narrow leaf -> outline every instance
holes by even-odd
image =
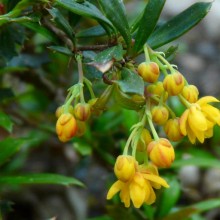
[[[73,30],[69,23],[57,8],[52,8],[47,10],[49,11],[49,12],[53,18],[53,19],[65,32],[70,38],[73,38],[74,34]]]
[[[209,11],[212,5],[212,2],[200,2],[194,4],[167,22],[156,30],[150,37],[148,41],[148,44],[154,49],[164,45],[183,35],[183,34],[187,32],[191,29],[203,19]]]
[[[166,0],[149,0],[147,5],[146,6],[142,17],[140,21],[139,26],[135,40],[134,51],[137,52],[141,49],[146,42],[148,38],[153,31],[156,25],[162,10]]]
[[[2,185],[4,184],[8,185],[8,184],[12,185],[31,184],[55,184],[67,186],[71,185],[84,186],[80,181],[74,178],[70,177],[62,176],[63,175],[53,174],[42,173],[38,174],[28,174],[20,176],[1,176],[0,180],[0,184]]]
[[[12,130],[13,124],[9,116],[3,112],[0,111],[0,126],[7,130],[9,132],[13,131]]]
[[[22,139],[15,139],[11,138],[7,138],[2,141],[0,141],[0,165],[1,165],[8,161],[11,156],[12,156],[21,148],[23,143],[24,143],[24,140]]]
[[[140,76],[137,74],[126,68],[123,68],[121,74],[121,79],[117,81],[114,82],[117,84],[118,84],[122,92],[127,93],[134,94],[138,94],[142,96],[143,96],[144,92],[144,83]]]
[[[130,46],[131,42],[131,36],[127,19],[125,13],[124,5],[122,1],[116,0],[107,1],[105,0],[98,0],[98,1],[107,17],[111,21],[114,26],[122,36],[124,39],[127,45]]]
[[[55,0],[55,3],[60,6],[76,14],[87,17],[92,18],[99,21],[99,22],[103,22],[109,26],[112,27],[112,25],[110,21],[102,14],[96,6],[92,4],[87,1],[86,1],[82,3],[77,3],[76,1],[70,0]]]
[[[66,48],[67,47],[57,46],[49,46],[48,49],[52,50],[52,51],[61,53],[68,56],[73,56],[73,54],[70,49]]]
[[[92,27],[81,31],[76,34],[76,37],[79,38],[83,38],[98,37],[103,36],[107,34],[105,30],[102,26],[98,25],[93,27]]]

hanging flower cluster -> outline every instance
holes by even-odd
[[[125,145],[122,155],[118,156],[114,168],[114,172],[118,180],[112,185],[107,195],[107,199],[111,199],[115,194],[119,193],[120,198],[126,207],[130,206],[130,200],[137,209],[145,203],[149,205],[156,201],[155,190],[162,188],[160,186],[169,187],[166,181],[158,175],[158,168],[169,168],[175,159],[175,154],[174,149],[170,141],[179,141],[185,136],[189,137],[190,142],[194,144],[197,140],[202,143],[207,138],[212,137],[213,133],[213,128],[216,124],[220,126],[220,111],[209,103],[219,102],[220,101],[210,95],[199,99],[199,91],[195,85],[190,85],[181,73],[177,69],[176,65],[171,65],[165,58],[163,53],[154,51],[145,44],[144,50],[145,54],[145,61],[140,64],[136,67],[127,63],[127,67],[137,72],[145,83],[145,87],[144,98],[137,95],[130,96],[121,92],[119,88],[112,83],[98,99],[95,97],[91,87],[91,83],[83,76],[81,57],[77,58],[79,74],[79,83],[70,88],[65,104],[57,109],[56,114],[58,118],[56,128],[57,134],[60,140],[64,142],[69,141],[72,137],[82,135],[85,131],[85,123],[90,117],[92,110],[101,111],[111,95],[114,88],[117,91],[116,100],[120,100],[123,107],[132,107],[133,103],[137,104],[140,117],[140,121],[131,127],[131,133]],[[169,105],[169,99],[175,95],[186,108],[182,115],[177,116]],[[92,99],[86,104],[83,93],[83,86],[85,82],[88,87]],[[159,137],[155,126],[161,126],[166,137]],[[137,151],[143,155],[142,159],[138,161],[136,155]],[[140,105],[144,101],[144,105]]]

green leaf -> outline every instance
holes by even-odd
[[[17,152],[22,146],[24,142],[24,140],[22,139],[15,139],[11,138],[7,138],[2,141],[0,141],[0,165],[1,165],[8,161],[7,160]]]
[[[118,84],[122,92],[127,93],[135,94],[139,94],[139,95],[143,96],[144,92],[144,83],[141,77],[137,74],[126,68],[123,68],[121,72],[121,79],[117,81],[114,82],[117,84]]]
[[[148,44],[154,49],[164,45],[168,43],[181,36],[192,28],[204,18],[211,8],[212,2],[200,2],[194,4],[164,24],[153,32],[148,40]]]
[[[94,62],[103,64],[106,63],[111,60],[119,61],[123,59],[123,49],[121,44],[120,44],[116,46],[114,46],[103,51],[97,54],[94,58]]]
[[[216,208],[220,207],[220,200],[219,198],[217,199],[212,199],[197,203],[192,205],[185,208],[183,208],[173,213],[172,213],[161,220],[176,220],[176,219],[180,220],[184,220],[188,217],[195,213],[199,213],[210,210]]]
[[[74,140],[74,145],[73,145],[75,150],[79,152],[82,156],[86,156],[91,154],[92,153],[92,149],[91,145],[90,145],[82,139],[78,139],[80,140]]]
[[[180,194],[180,190],[181,190],[179,182],[174,178],[168,180],[170,187],[170,188],[163,190],[162,194],[160,195],[158,203],[156,212],[155,212],[157,217],[159,217],[159,218],[167,215],[169,212],[175,205],[179,198]]]
[[[3,112],[0,111],[0,126],[7,130],[8,132],[12,132],[13,124],[9,116]]]
[[[42,173],[38,174],[27,174],[20,176],[1,176],[0,180],[0,184],[2,185],[4,184],[8,185],[8,184],[12,185],[31,184],[55,184],[67,186],[71,185],[84,186],[80,181],[74,178],[70,177],[62,176],[63,175],[53,174]]]
[[[48,49],[50,49],[55,52],[58,52],[65,55],[69,56],[73,56],[73,54],[70,49],[66,48],[67,47],[57,46],[49,46]]]
[[[176,46],[170,46],[165,52],[165,57],[168,61],[172,61],[174,58],[176,54],[178,49],[178,45]]]
[[[56,23],[60,26],[71,39],[73,39],[74,35],[73,29],[72,28],[69,23],[57,8],[50,8],[52,9],[48,9],[49,13],[52,15],[53,19],[55,22]]]
[[[60,6],[76,14],[86,17],[92,18],[102,23],[104,22],[104,23],[110,27],[112,27],[112,25],[110,21],[104,16],[103,15],[96,6],[86,1],[83,3],[77,3],[76,1],[72,0],[55,0],[55,3]]]
[[[117,29],[124,39],[126,43],[128,46],[129,47],[131,43],[131,34],[130,32],[128,22],[125,13],[123,1],[115,0],[108,1],[104,0],[98,0],[98,1],[107,17],[112,23],[116,29]]]
[[[11,88],[1,88],[0,91],[0,102],[5,101],[3,100],[7,99],[11,98],[15,96]]]
[[[92,27],[78,32],[76,35],[77,38],[85,38],[96,37],[105,36],[107,34],[105,30],[102,26],[98,25],[93,27]]]
[[[42,35],[48,39],[48,40],[53,42],[54,43],[58,43],[58,40],[54,33],[45,28],[39,24],[38,23],[30,22],[25,22],[23,23],[19,23],[22,25]]]
[[[149,0],[146,6],[142,17],[140,21],[139,26],[135,39],[134,51],[137,52],[141,49],[146,42],[148,38],[155,28],[156,25],[162,10],[166,0]]]
[[[207,168],[211,167],[220,168],[220,162],[219,160],[214,158],[200,157],[193,157],[191,158],[185,159],[181,159],[174,161],[174,162],[171,167],[174,168],[178,168],[183,166],[192,165],[199,166],[197,167]]]

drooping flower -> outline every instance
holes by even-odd
[[[63,113],[58,119],[56,125],[56,132],[60,141],[65,142],[69,141],[76,133],[77,131],[77,124],[75,119],[73,115],[69,113]]]
[[[165,180],[159,176],[157,171],[154,170],[157,168],[146,168],[142,166],[138,166],[138,167],[132,179],[126,182],[120,181],[122,180],[117,180],[111,187],[108,192],[107,197],[108,200],[112,199],[113,196],[119,192],[120,192],[119,197],[120,195],[121,202],[123,202],[126,208],[130,206],[130,200],[133,203],[135,208],[139,208],[145,203],[149,205],[155,202],[156,198],[156,196],[153,188],[158,189],[162,186],[167,187],[165,188],[169,187],[169,186]]]
[[[147,152],[151,160],[157,167],[166,168],[170,167],[175,158],[175,153],[173,147],[169,141],[168,139],[163,138],[159,138],[159,140],[152,141],[148,146],[147,148]]]
[[[213,132],[213,128],[215,124],[216,124],[220,125],[220,110],[214,107],[207,103],[214,102],[220,102],[215,97],[209,96],[205,96],[197,101],[196,103],[192,104],[191,105],[183,114],[180,118],[180,129],[183,135],[185,136],[187,135],[190,141],[190,142],[194,144],[197,138],[201,143],[203,143],[205,138],[208,138],[212,136]]]
[[[172,118],[174,119],[169,119],[164,126],[164,130],[169,140],[174,141],[178,141],[182,139],[183,135],[180,130],[180,122],[179,118]]]

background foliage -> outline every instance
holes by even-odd
[[[102,71],[110,65],[121,65],[122,61],[128,63],[133,60],[140,60],[143,46],[146,42],[154,49],[159,48],[166,53],[166,58],[173,59],[178,47],[166,44],[178,38],[195,26],[210,11],[211,3],[198,2],[194,4],[179,14],[167,21],[161,20],[160,16],[166,0],[155,0],[143,1],[143,8],[139,10],[139,15],[131,16],[122,1],[92,1],[56,0],[52,1],[42,0],[33,1],[25,0],[3,0],[0,6],[0,104],[0,139],[0,206],[2,219],[51,219],[56,216],[60,219],[80,219],[89,218],[94,220],[123,219],[162,219],[166,220],[179,219],[205,219],[202,213],[220,206],[220,199],[213,196],[208,197],[205,193],[198,198],[194,196],[191,200],[183,193],[185,189],[177,178],[179,171],[186,167],[194,169],[201,168],[200,173],[210,167],[220,169],[219,154],[218,148],[220,140],[217,134],[203,146],[191,147],[187,140],[176,145],[177,158],[170,170],[162,172],[163,176],[169,181],[170,189],[162,191],[158,194],[157,204],[153,206],[144,206],[141,210],[123,208],[117,198],[111,203],[106,203],[105,198],[107,189],[113,180],[112,169],[116,156],[120,153],[130,128],[138,119],[136,111],[120,108],[125,107],[117,92],[109,101],[107,107],[108,111],[104,111],[102,115],[94,116],[88,123],[86,134],[81,138],[75,138],[67,144],[60,143],[55,134],[55,126],[56,120],[54,113],[57,107],[63,103],[66,95],[66,90],[77,82],[77,68],[73,58],[78,51],[84,55],[84,71],[87,78],[92,81],[97,97],[101,94],[107,86]],[[116,82],[124,93],[135,94],[141,94],[143,85],[128,69],[124,67],[122,80]],[[193,195],[194,187],[203,188],[198,182],[197,185],[187,186]],[[77,188],[58,186],[52,185],[74,185],[87,188]],[[183,111],[180,106],[176,106],[179,112]],[[39,186],[39,184],[50,184],[47,186]],[[132,104],[130,109],[137,109]],[[214,131],[219,134],[219,127]],[[172,104],[176,105],[175,99]]]

